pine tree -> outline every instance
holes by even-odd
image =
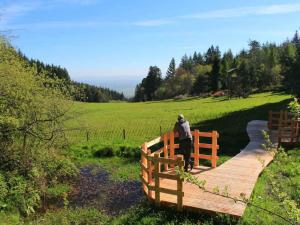
[[[175,76],[176,68],[175,60],[176,59],[172,58],[167,71],[166,74],[166,80],[171,78]]]

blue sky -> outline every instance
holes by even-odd
[[[185,53],[191,54],[195,51],[205,52],[210,45],[219,45],[222,52],[230,48],[235,53],[246,47],[249,39],[255,39],[261,42],[271,41],[279,43],[292,35],[300,26],[300,1],[286,0],[254,0],[250,1],[214,0],[125,0],[0,0],[0,30],[9,30],[12,37],[12,43],[19,48],[29,57],[39,59],[45,62],[60,65],[67,68],[72,79],[112,87],[119,89],[131,88],[146,75],[150,65],[157,65],[165,72],[172,57],[179,63],[180,59]]]

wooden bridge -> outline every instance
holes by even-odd
[[[141,178],[144,191],[150,201],[154,201],[157,206],[161,204],[175,206],[179,211],[184,210],[213,212],[229,214],[237,217],[241,217],[245,211],[246,205],[240,202],[236,202],[231,199],[203,191],[195,185],[184,182],[174,171],[175,166],[181,168],[185,165],[181,155],[176,156],[175,149],[179,147],[175,142],[176,135],[172,132],[169,132],[164,135],[142,145],[141,154]],[[239,197],[242,192],[248,199],[251,195],[252,191],[258,178],[264,167],[268,165],[274,157],[262,149],[261,145],[264,141],[261,130],[268,130],[268,125],[267,121],[250,121],[247,127],[247,130],[250,140],[249,144],[237,155],[221,165],[217,168],[217,151],[219,147],[217,142],[218,134],[216,131],[206,132],[193,131],[194,141],[194,152],[192,155],[195,161],[195,167],[190,173],[199,179],[206,181],[205,188],[211,191],[217,187],[221,190],[226,189],[229,195],[233,197]],[[211,167],[206,167],[199,164],[199,158],[211,161]],[[162,147],[155,151],[150,149],[157,145]],[[206,154],[201,153],[205,150]]]

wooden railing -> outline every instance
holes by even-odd
[[[175,143],[175,138],[179,136],[172,131],[171,131],[151,141],[144,143],[141,148],[141,180],[143,185],[143,189],[149,200],[154,200],[156,205],[160,205],[161,201],[160,196],[163,193],[177,196],[177,208],[180,212],[183,207],[183,198],[184,194],[183,189],[183,181],[178,174],[174,173],[174,168],[177,167],[181,170],[184,166],[183,155],[175,155],[175,151],[180,145]],[[199,132],[199,129],[192,132],[194,143],[194,153],[190,154],[193,159],[194,157],[194,165],[195,167],[199,166],[199,160],[201,159],[210,160],[213,168],[217,167],[217,159],[218,161],[217,151],[219,148],[217,141],[219,135],[217,131],[207,132]],[[161,186],[160,179],[168,179],[177,181],[176,189],[168,189]],[[211,155],[204,154],[200,154],[202,148],[211,149]],[[150,148],[159,144],[164,146],[156,151],[152,152]],[[199,142],[204,138],[212,139],[210,143]]]
[[[271,111],[269,113],[269,117],[268,126],[270,130],[277,130],[278,132],[278,143],[279,145],[285,143],[291,144],[300,142],[300,120],[299,118],[295,118],[294,115],[286,111],[275,112]]]
[[[293,118],[293,115],[287,111],[278,111],[280,112],[269,111],[268,128],[271,130],[278,130],[281,124],[283,125],[282,121],[286,121]]]

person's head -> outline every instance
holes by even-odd
[[[177,119],[179,120],[177,121],[183,121],[184,119],[184,115],[183,114],[179,114]]]

